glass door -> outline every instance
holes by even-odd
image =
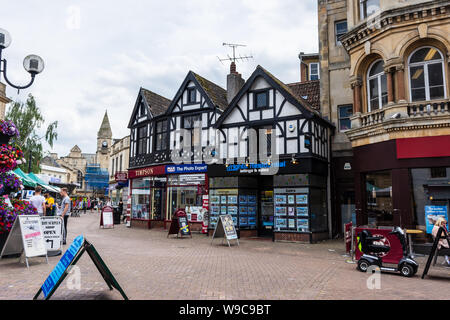
[[[272,237],[273,233],[274,209],[273,190],[263,190],[260,194],[260,200],[261,210],[260,210],[258,234],[262,237]]]

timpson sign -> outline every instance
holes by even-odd
[[[165,175],[165,167],[167,166],[157,166],[155,167],[150,167],[138,169],[133,169],[128,171],[129,180],[130,179],[142,177],[160,175]]]

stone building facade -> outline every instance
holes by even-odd
[[[319,1],[319,30],[321,65],[321,106],[323,111],[339,129],[332,143],[335,180],[335,197],[339,198],[339,192],[346,189],[338,177],[353,178],[353,186],[348,185],[348,191],[354,192],[354,199],[348,199],[358,224],[381,225],[400,225],[406,227],[425,228],[427,218],[425,212],[427,206],[449,206],[450,192],[450,118],[449,86],[450,28],[450,1],[437,0],[433,1],[371,0]],[[336,24],[345,20],[347,31],[338,37]],[[340,202],[336,201],[336,212],[344,217]],[[345,167],[349,171],[344,174]]]

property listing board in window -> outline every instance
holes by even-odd
[[[309,232],[309,205],[308,188],[276,188],[274,191],[274,225],[275,231],[304,232]]]
[[[220,215],[230,214],[236,227],[238,224],[238,189],[212,189],[209,194],[210,204],[210,219],[209,224],[210,228],[214,229],[218,221]]]
[[[256,229],[257,221],[257,197],[256,192],[252,192],[250,191],[238,193],[238,189],[210,189],[209,197],[210,201],[210,220],[209,225],[211,229],[214,229],[218,221],[220,215],[228,214],[232,216],[233,222],[236,228],[249,229]]]
[[[244,193],[239,194],[239,228],[244,229],[256,229],[257,213],[257,197],[256,192],[254,193],[249,191]]]

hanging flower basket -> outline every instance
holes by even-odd
[[[0,144],[8,144],[11,138],[15,137],[16,138],[20,137],[19,136],[19,132],[16,126],[15,125],[12,121],[4,120],[0,120]]]
[[[19,191],[22,187],[22,183],[21,181],[15,174],[11,173],[0,173],[0,195],[8,195],[11,193]]]
[[[9,171],[14,170],[17,166],[17,160],[21,160],[22,159],[24,155],[21,149],[17,148],[14,147],[10,145],[3,144],[1,145],[0,146],[0,173],[8,172]]]

